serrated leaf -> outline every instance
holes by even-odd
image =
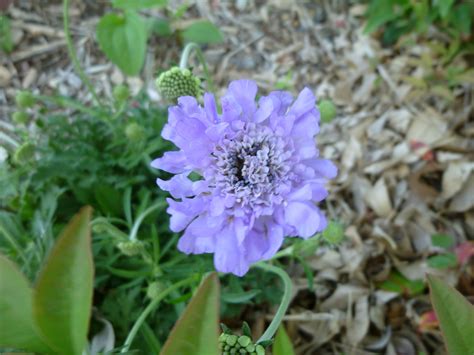
[[[162,7],[167,5],[167,0],[113,0],[112,3],[114,7],[123,9],[132,10],[136,10],[154,7]]]
[[[281,324],[276,335],[273,346],[272,350],[274,355],[295,355],[295,352],[292,344],[290,339],[287,334],[283,324]]]
[[[454,355],[459,355],[472,354],[474,347],[474,306],[467,301],[461,294],[443,281],[435,276],[429,275],[428,280],[431,291],[430,293],[433,306],[437,315],[449,354]]]
[[[32,291],[28,282],[25,277],[12,262],[0,254],[0,348],[12,348],[44,353],[51,352],[51,350],[41,339],[35,328],[34,323],[32,305]]]
[[[91,208],[86,206],[68,224],[56,242],[39,275],[33,295],[33,313],[36,323],[43,338],[50,347],[62,354],[80,355],[85,348],[92,302],[93,284],[93,266],[90,230]]]
[[[108,14],[102,17],[97,26],[96,32],[99,45],[105,55],[127,75],[135,75],[139,73],[143,65],[146,53],[146,49],[148,33],[146,21],[134,11],[128,11],[123,14]]]
[[[453,237],[449,235],[439,233],[437,234],[433,234],[431,237],[431,241],[433,246],[441,248],[448,249],[454,246],[455,241]]]
[[[219,317],[219,281],[216,273],[212,273],[203,282],[196,293],[193,297],[171,332],[162,350],[161,355],[192,354],[218,355]]]
[[[182,39],[186,42],[193,42],[199,44],[212,44],[219,43],[223,42],[223,36],[221,32],[215,25],[208,21],[198,21],[185,28],[181,33]]]
[[[454,267],[456,266],[458,261],[456,255],[453,253],[445,253],[443,254],[436,255],[428,258],[427,261],[428,266],[433,268],[440,269],[444,269]]]

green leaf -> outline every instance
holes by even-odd
[[[11,29],[11,24],[9,18],[3,15],[0,15],[0,50],[2,50],[6,53],[10,53],[13,49],[13,45]]]
[[[0,255],[0,324],[0,348],[10,348],[20,349],[42,353],[51,352],[47,345],[42,341],[35,328],[34,323],[32,305],[32,291],[28,282],[25,277],[12,262],[5,257]]]
[[[239,292],[231,293],[223,293],[221,296],[221,300],[224,302],[234,304],[242,304],[247,303],[262,291],[258,290],[250,290],[248,291]]]
[[[471,30],[472,16],[472,12],[470,7],[467,3],[465,4],[460,4],[455,7],[453,11],[450,12],[450,22],[461,34],[465,35],[469,35]]]
[[[379,284],[379,288],[384,290],[412,296],[419,294],[424,291],[425,285],[423,280],[410,280],[405,277],[399,272],[397,270],[393,270],[390,274],[387,280]]]
[[[123,71],[126,75],[135,75],[139,73],[143,65],[146,53],[146,49],[148,33],[146,21],[134,11],[128,11],[123,14],[108,14],[102,17],[98,24],[96,31],[98,41],[100,47],[107,57]]]
[[[173,34],[173,31],[171,27],[170,21],[166,19],[157,19],[152,22],[151,29],[153,32],[159,36],[165,37],[169,36]]]
[[[276,355],[295,355],[295,352],[292,344],[290,339],[287,334],[283,325],[284,324],[281,324],[276,335],[275,340],[273,346],[273,354]]]
[[[368,20],[366,24],[364,29],[364,33],[368,34],[373,32],[386,23],[396,17],[393,7],[393,0],[386,0],[382,1],[378,0],[372,0],[368,9],[367,16]]]
[[[212,273],[203,282],[178,321],[171,332],[162,350],[161,355],[190,354],[195,354],[218,355],[219,315],[219,281],[216,273]]]
[[[167,0],[113,0],[112,3],[114,7],[129,10],[137,10],[154,7],[163,7],[167,5]]]
[[[439,12],[442,18],[445,19],[449,13],[452,6],[454,2],[454,0],[438,0],[437,2],[437,6],[439,10]]]
[[[457,258],[455,254],[453,253],[445,253],[443,254],[436,255],[428,258],[427,261],[428,266],[433,268],[440,269],[444,269],[454,267],[457,265]]]
[[[56,242],[39,275],[33,295],[33,311],[36,322],[44,339],[53,349],[62,354],[80,355],[85,348],[92,302],[93,284],[93,265],[90,230],[91,208],[86,206],[68,224]]]
[[[455,241],[453,237],[449,235],[443,234],[437,233],[439,234],[433,234],[431,237],[431,241],[433,246],[441,248],[448,249],[454,245]]]
[[[432,275],[428,275],[428,281],[431,290],[430,294],[432,303],[439,321],[449,354],[454,355],[459,355],[472,354],[474,347],[474,306],[467,301],[458,291],[448,285],[440,279]]]
[[[94,195],[96,200],[100,207],[101,211],[104,215],[120,217],[122,214],[122,199],[121,192],[113,188],[109,185],[102,183],[97,183],[94,187]]]
[[[186,42],[193,42],[199,44],[212,44],[219,43],[223,42],[223,36],[219,29],[215,25],[208,21],[199,21],[192,24],[183,30],[181,34],[182,39]]]

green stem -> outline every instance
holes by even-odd
[[[93,98],[97,105],[102,105],[90,81],[85,73],[81,67],[75,50],[73,44],[69,24],[69,0],[63,0],[63,23],[65,36],[69,55],[75,69],[77,73],[93,97]]]
[[[208,89],[211,92],[215,95],[215,87],[211,76],[208,69],[207,64],[201,49],[196,43],[188,43],[185,47],[181,56],[179,68],[182,69],[187,69],[188,65],[189,58],[193,50],[196,52],[199,61],[203,67],[204,74],[205,76]]]
[[[283,282],[284,286],[284,291],[282,300],[278,309],[272,321],[264,333],[257,342],[258,343],[264,342],[272,339],[279,327],[283,317],[286,312],[290,302],[292,291],[292,285],[291,280],[288,275],[284,270],[280,268],[266,263],[261,262],[254,265],[266,271],[272,272],[279,276]]]
[[[145,321],[147,317],[158,305],[162,299],[175,290],[179,288],[192,283],[196,281],[196,277],[195,275],[180,281],[171,286],[157,295],[149,304],[140,315],[130,331],[126,339],[123,347],[120,353],[127,353],[138,331],[142,325]]]
[[[166,202],[162,201],[159,202],[151,206],[142,213],[136,220],[133,226],[128,239],[132,241],[137,239],[137,236],[138,230],[141,224],[146,217],[153,211],[166,205]]]

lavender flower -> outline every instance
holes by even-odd
[[[163,138],[172,141],[180,150],[165,153],[163,157],[153,161],[152,166],[177,175],[167,181],[156,179],[160,188],[169,192],[174,199],[169,198],[170,229],[175,232],[185,231],[178,244],[178,249],[187,254],[214,253],[214,263],[218,271],[244,275],[252,263],[271,258],[279,249],[285,236],[296,236],[308,238],[323,230],[328,222],[316,204],[328,196],[324,185],[327,180],[336,176],[337,170],[330,160],[320,159],[314,138],[319,130],[319,112],[315,105],[315,97],[308,88],[303,89],[294,102],[291,94],[283,91],[272,92],[255,103],[258,86],[251,80],[238,80],[231,83],[226,94],[221,100],[222,114],[218,115],[214,96],[208,93],[204,94],[204,107],[200,106],[195,98],[187,96],[179,98],[178,105],[169,108],[169,119],[162,132]],[[194,182],[189,179],[190,172],[196,172],[202,178]]]

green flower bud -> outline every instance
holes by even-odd
[[[16,96],[15,99],[17,106],[24,109],[31,107],[35,104],[36,101],[33,95],[28,91],[19,91]]]
[[[117,102],[122,102],[128,99],[130,95],[130,93],[129,88],[125,85],[121,84],[114,87],[113,92],[113,96]]]
[[[125,129],[125,134],[130,141],[133,142],[137,142],[145,138],[145,131],[143,127],[137,123],[133,122],[129,124],[128,124]]]
[[[332,244],[339,244],[344,238],[344,226],[341,224],[334,221],[330,221],[328,225],[324,231],[322,233],[323,238],[329,243]]]
[[[117,247],[118,247],[123,254],[127,256],[134,256],[139,254],[143,251],[144,247],[142,242],[137,240],[131,240],[127,241],[118,243]]]
[[[17,149],[14,154],[13,159],[17,164],[22,164],[27,162],[31,160],[34,156],[35,150],[35,146],[30,142],[26,142]]]
[[[184,96],[192,96],[196,98],[199,98],[202,92],[200,79],[194,76],[189,69],[181,69],[177,67],[173,67],[173,68],[161,74],[156,81],[156,84],[159,91],[164,98],[172,102],[176,102],[179,97]]]
[[[255,346],[254,344],[250,344],[244,348],[248,351],[247,352],[251,353],[255,351]]]
[[[333,120],[336,115],[336,108],[332,101],[328,100],[322,100],[318,105],[321,114],[321,118],[322,122],[327,123]]]
[[[238,343],[243,347],[244,347],[248,346],[251,342],[251,341],[250,337],[243,335],[238,338]]]
[[[160,293],[166,289],[166,286],[161,282],[156,281],[154,282],[153,282],[148,285],[146,293],[147,297],[153,300],[153,299],[157,298],[157,297]]]
[[[265,350],[263,346],[259,345],[257,345],[255,350],[257,354],[258,355],[265,355]]]
[[[22,111],[18,111],[14,113],[12,117],[13,121],[18,124],[23,124],[27,123],[29,119],[29,115],[26,112]]]
[[[229,335],[226,340],[226,344],[227,344],[232,347],[237,343],[237,341],[238,337],[234,335]]]

